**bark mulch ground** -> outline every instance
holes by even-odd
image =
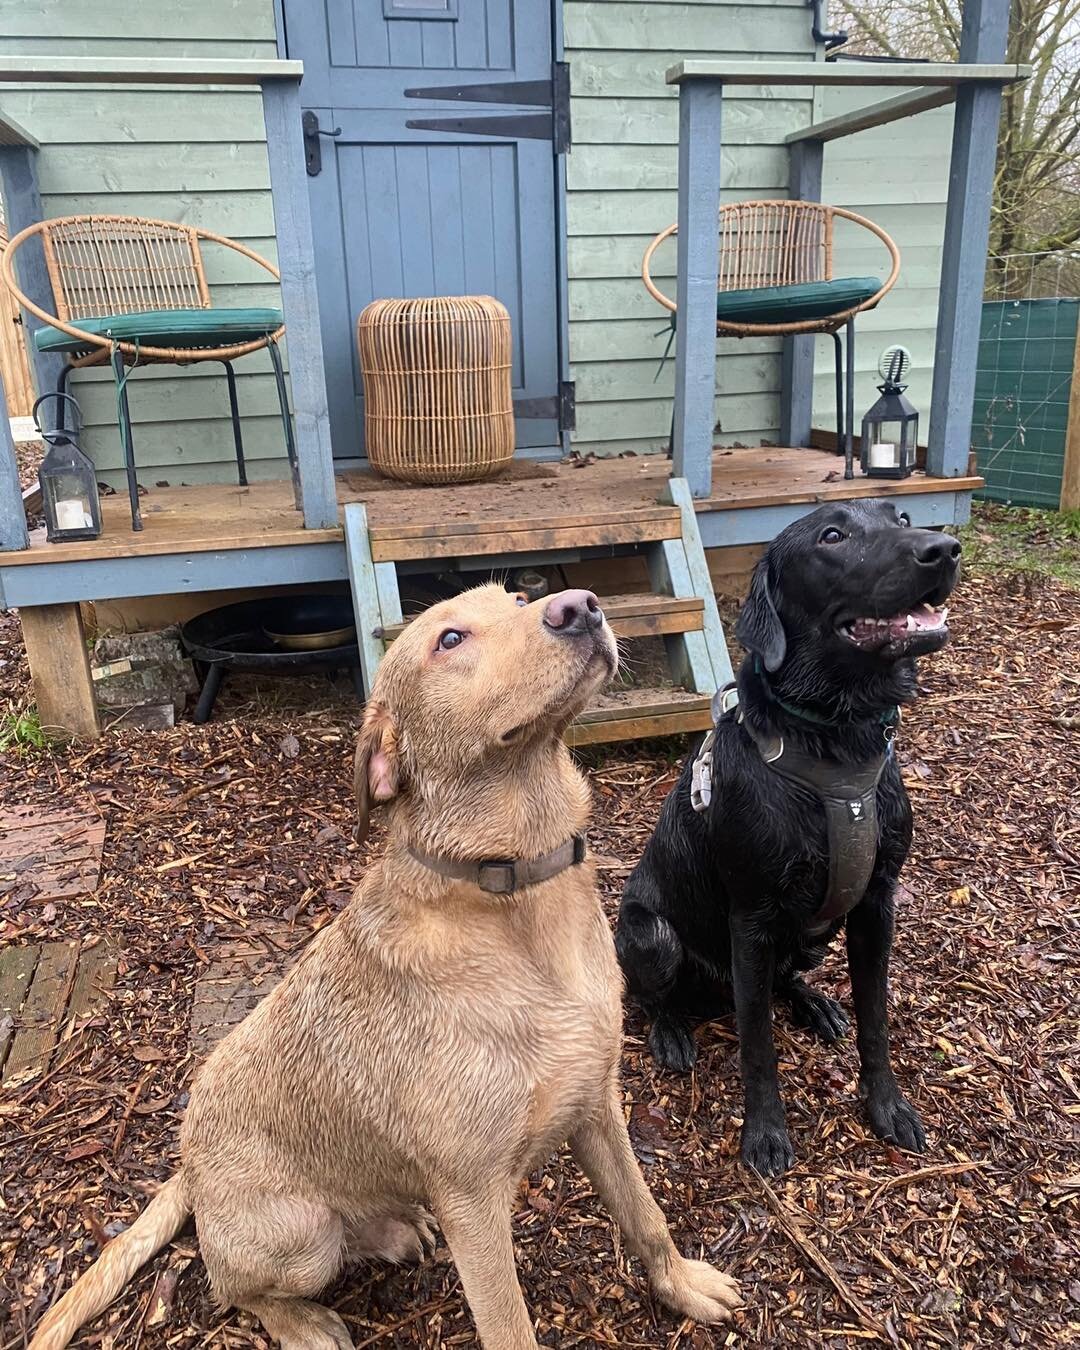
[[[639,1159],[684,1252],[707,1255],[741,1279],[749,1307],[731,1333],[690,1326],[655,1306],[608,1218],[565,1155],[523,1184],[513,1215],[521,1279],[543,1343],[567,1347],[854,1346],[1060,1347],[1080,1345],[1080,828],[1076,771],[1080,698],[1080,593],[1052,581],[972,575],[956,597],[953,645],[923,665],[925,693],[902,730],[904,769],[918,816],[915,852],[905,872],[891,995],[897,1074],[927,1121],[932,1141],[925,1157],[906,1156],[867,1134],[855,1100],[855,1053],[849,1041],[828,1049],[779,1020],[782,1085],[799,1162],[792,1173],[767,1185],[738,1165],[739,1094],[733,1025],[723,1020],[701,1029],[698,1069],[688,1080],[661,1075],[643,1054],[643,1020],[628,1011],[624,1097]],[[239,687],[223,696],[220,722],[155,734],[115,733],[91,748],[0,762],[4,803],[93,804],[108,824],[100,886],[94,894],[41,904],[25,885],[0,894],[0,944],[73,939],[115,947],[120,968],[107,1005],[61,1070],[18,1085],[0,1099],[3,1187],[0,1214],[0,1350],[24,1345],[26,1329],[176,1166],[178,1128],[194,1063],[188,1028],[193,986],[221,948],[271,919],[298,945],[342,909],[368,858],[350,843],[349,761],[357,710],[330,688],[253,700]],[[261,1330],[212,1306],[190,1231],[149,1266],[77,1344],[149,1349],[266,1346]],[[360,1347],[471,1345],[472,1328],[445,1247],[419,1269],[360,1268],[330,1292]],[[596,800],[594,846],[610,914],[677,770],[670,747],[638,747],[588,759]],[[0,710],[25,706],[25,677],[16,622],[0,616]],[[843,961],[834,953],[818,982],[847,999]]]

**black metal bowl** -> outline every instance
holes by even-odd
[[[359,665],[359,648],[355,641],[336,646],[303,650],[286,649],[276,643],[268,632],[298,636],[351,628],[354,619],[349,595],[304,594],[293,596],[274,596],[236,603],[200,614],[181,626],[181,638],[186,651],[195,661],[210,665],[222,665],[235,672],[295,674],[310,670],[342,668]]]

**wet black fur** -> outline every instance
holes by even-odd
[[[771,1024],[772,998],[788,1003],[796,1021],[832,1042],[848,1025],[840,1005],[806,986],[800,974],[821,964],[828,942],[845,926],[860,1063],[860,1094],[877,1135],[922,1152],[926,1138],[919,1118],[897,1088],[889,1060],[885,985],[893,930],[893,890],[911,843],[913,819],[894,754],[890,756],[878,789],[879,850],[864,899],[822,937],[808,941],[802,931],[824,902],[828,862],[823,809],[815,794],[768,769],[745,728],[729,718],[719,723],[713,753],[713,799],[708,813],[696,814],[690,805],[691,756],[663,806],[657,827],[625,889],[616,932],[617,951],[632,995],[653,1020],[648,1043],[656,1060],[684,1072],[694,1064],[693,1023],[735,1008],[745,1100],[742,1157],[764,1174],[784,1171],[794,1160],[780,1099]],[[895,615],[921,602],[942,603],[955,582],[960,544],[945,534],[911,529],[886,500],[828,504],[782,531],[758,566],[736,633],[751,653],[737,674],[742,711],[756,728],[808,753],[845,762],[872,760],[883,747],[882,713],[916,693],[915,657],[943,645],[945,634],[926,634],[870,652],[858,650],[837,628],[846,619]],[[838,720],[822,727],[785,712],[776,699]],[[829,529],[841,531],[842,541],[822,541]]]

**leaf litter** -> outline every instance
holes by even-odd
[[[791,1174],[766,1183],[738,1165],[740,1110],[736,1039],[730,1019],[700,1028],[698,1069],[689,1079],[661,1074],[644,1053],[644,1019],[627,1009],[624,1102],[638,1159],[684,1253],[713,1260],[741,1280],[748,1306],[733,1330],[696,1327],[657,1307],[610,1219],[564,1151],[523,1183],[512,1214],[519,1273],[541,1344],[562,1347],[862,1347],[1063,1347],[1080,1345],[1080,840],[1077,763],[1080,690],[1080,594],[1054,581],[969,575],[953,605],[953,644],[922,666],[923,694],[901,730],[902,766],[916,812],[916,843],[903,877],[890,995],[897,1076],[929,1125],[929,1153],[911,1157],[869,1135],[855,1102],[856,1060],[850,1038],[828,1048],[777,1018],[781,1083],[798,1160]],[[195,1064],[188,1023],[194,985],[222,948],[275,919],[282,961],[342,909],[372,854],[351,843],[350,754],[358,711],[344,693],[320,686],[252,690],[238,681],[213,724],[110,735],[92,747],[25,756],[0,766],[0,805],[60,806],[92,798],[109,823],[98,891],[40,906],[19,890],[0,900],[0,944],[66,940],[110,944],[120,957],[117,985],[62,1064],[0,1097],[0,1350],[24,1346],[30,1327],[177,1165],[177,1134]],[[146,1350],[267,1346],[257,1323],[213,1307],[191,1229],[138,1274],[121,1298],[74,1343]],[[476,1343],[455,1271],[444,1245],[418,1269],[360,1266],[327,1293],[359,1347],[441,1347]],[[668,742],[590,755],[599,882],[609,917],[677,771]],[[16,619],[0,615],[0,701],[25,704],[28,684]],[[834,950],[815,982],[849,1002],[842,954]]]

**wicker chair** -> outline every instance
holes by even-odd
[[[280,274],[270,262],[238,242],[197,227],[134,216],[80,215],[41,221],[14,236],[3,255],[2,280],[21,306],[45,324],[33,333],[37,349],[67,354],[57,392],[64,393],[72,369],[110,364],[116,382],[118,415],[125,456],[133,529],[142,530],[127,387],[130,372],[136,364],[220,361],[225,367],[239,483],[247,481],[233,362],[240,356],[267,348],[273,365],[290,468],[295,481],[296,453],[279,345],[284,328],[278,308],[213,308],[199,244],[206,240],[245,255],[277,279]],[[45,312],[20,290],[14,273],[17,250],[39,236],[52,288],[55,316]]]
[[[739,337],[830,333],[834,342],[838,448],[845,452],[845,477],[853,478],[854,364],[854,322],[856,315],[877,305],[894,285],[901,269],[899,250],[888,234],[873,222],[845,209],[806,201],[762,200],[726,205],[720,208],[717,313],[717,335]],[[877,277],[833,277],[834,221],[845,219],[875,235],[888,253],[891,268],[884,283]],[[653,281],[650,269],[657,248],[678,230],[673,224],[652,239],[642,261],[642,279],[649,293],[671,312],[674,329],[676,305]],[[845,405],[841,328],[846,331],[847,388]]]

